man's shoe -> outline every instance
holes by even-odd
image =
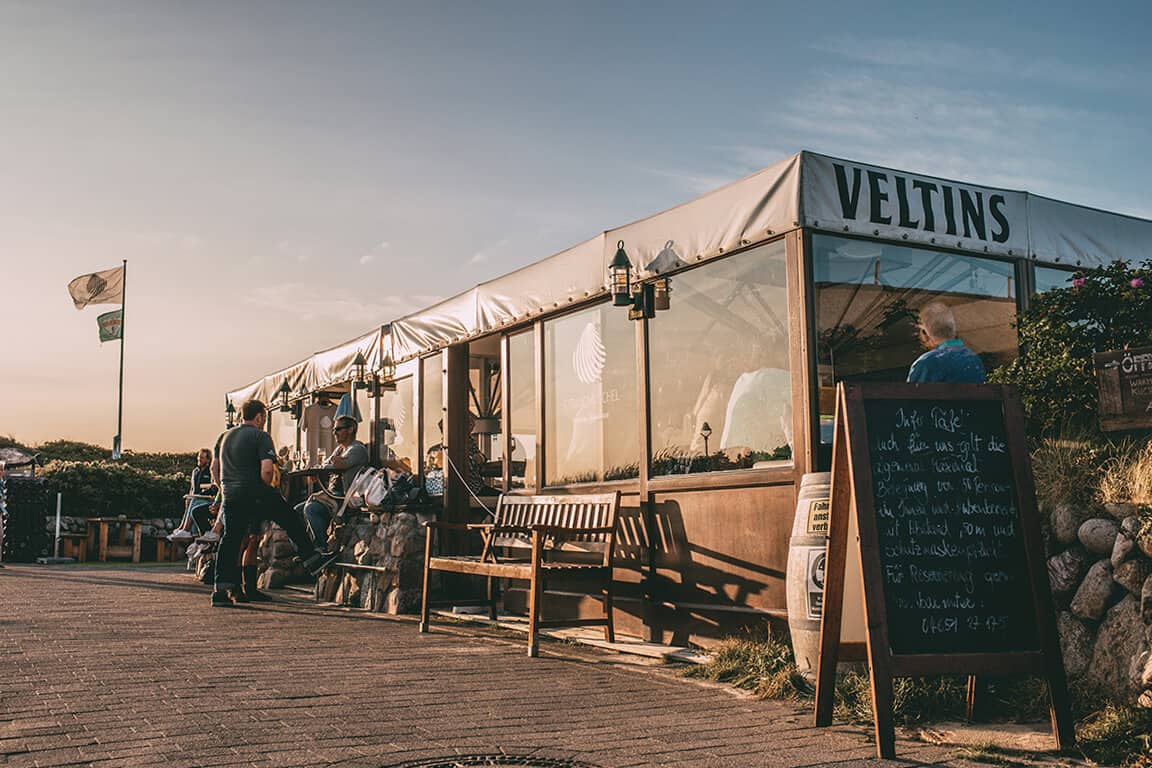
[[[211,607],[234,607],[235,604],[228,592],[216,590],[211,594]]]
[[[196,539],[196,541],[203,543],[214,543],[220,541],[220,534],[210,530]]]
[[[200,553],[204,547],[204,545],[195,542],[187,547],[185,554],[186,558],[190,560],[195,559]]]
[[[249,598],[242,589],[236,589],[230,591],[229,595],[235,604],[245,604],[250,602]]]
[[[244,593],[246,600],[253,603],[268,602],[275,602],[275,599],[271,596],[258,590],[251,590]]]
[[[195,536],[190,530],[178,529],[171,533],[165,538],[172,542],[189,541],[194,539]]]
[[[320,550],[316,552],[303,561],[303,567],[314,576],[318,575],[326,568],[338,559],[339,553]]]

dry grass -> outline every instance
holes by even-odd
[[[1104,462],[1098,487],[1099,500],[1108,503],[1131,503],[1148,506],[1152,506],[1152,441],[1124,443],[1116,447],[1113,456]]]
[[[1061,436],[1042,439],[1032,451],[1032,466],[1038,500],[1043,505],[1050,509],[1060,502],[1079,504],[1091,503],[1097,495],[1102,473],[1102,466],[1109,456],[1109,448],[1088,434],[1072,432]]]

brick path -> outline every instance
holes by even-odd
[[[525,657],[522,638],[472,626],[434,625],[434,633],[419,636],[413,620],[317,607],[296,593],[281,593],[278,603],[247,609],[209,609],[207,589],[173,568],[8,566],[0,571],[0,766],[276,766],[335,765],[373,768],[454,755],[503,753],[582,761],[603,768],[633,765],[750,766],[858,765],[874,761],[864,729],[844,726],[818,730],[807,727],[809,713],[787,704],[754,700],[725,688],[681,679],[668,669],[577,646],[545,642],[538,660]],[[948,759],[946,748],[900,741],[900,758],[923,763]]]

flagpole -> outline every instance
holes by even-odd
[[[117,423],[116,444],[114,448],[114,458],[119,459],[122,454],[123,443],[122,436],[123,392],[124,368],[124,335],[125,329],[124,320],[126,313],[126,290],[127,260],[123,259],[123,267],[121,297],[122,308],[121,313],[121,323],[120,336],[121,346],[119,370],[118,413]]]

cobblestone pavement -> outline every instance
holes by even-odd
[[[458,756],[444,765],[530,764],[467,761],[466,756],[501,753],[611,768],[633,765],[732,766],[878,765],[864,728],[841,726],[818,730],[807,727],[809,712],[788,704],[759,701],[726,688],[680,679],[669,669],[578,646],[546,641],[539,659],[526,658],[522,638],[472,626],[435,625],[432,634],[418,635],[414,620],[316,606],[299,593],[280,593],[277,603],[242,609],[210,609],[206,588],[174,568],[8,565],[0,574],[0,766],[287,766],[334,765],[376,768]],[[903,760],[924,764],[949,759],[948,748],[901,740],[897,751]]]

